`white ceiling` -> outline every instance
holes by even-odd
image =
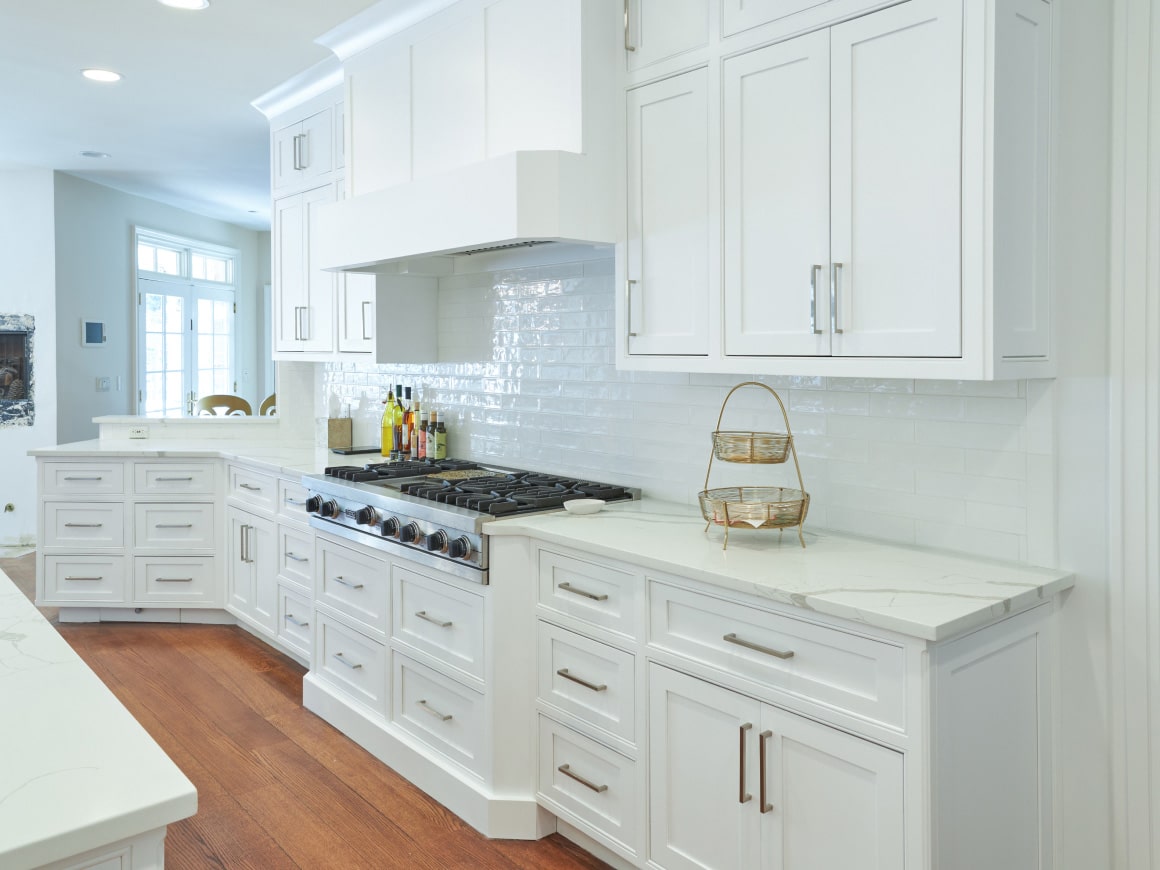
[[[153,0],[0,0],[0,169],[32,167],[62,170],[95,182],[251,228],[269,228],[269,163],[267,122],[250,102],[294,75],[331,56],[312,40],[376,2],[372,0],[212,0],[209,8],[198,13],[171,9]],[[79,70],[91,67],[109,68],[124,74],[122,82],[102,84],[83,79]],[[107,152],[112,157],[97,160],[78,156],[84,150]]]

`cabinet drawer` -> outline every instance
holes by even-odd
[[[349,697],[376,712],[385,715],[387,700],[387,651],[384,645],[336,621],[316,612],[314,618],[317,650],[312,671]]]
[[[396,652],[394,656],[393,683],[393,720],[403,730],[475,774],[482,776],[484,761],[482,754],[485,729],[484,714],[484,696]]]
[[[277,497],[278,513],[280,517],[308,524],[309,516],[305,507],[308,491],[300,483],[280,478],[277,482]]]
[[[198,557],[137,556],[134,560],[134,600],[139,603],[157,604],[161,603],[182,604],[219,605],[221,598],[214,556]]]
[[[328,605],[360,622],[371,636],[385,642],[387,638],[389,598],[389,562],[348,549],[326,539],[317,538],[316,557],[317,574],[315,584],[315,596],[317,601]]]
[[[626,851],[634,858],[642,854],[644,826],[642,816],[644,802],[635,762],[541,715],[539,719],[538,794],[541,803],[590,834],[611,841],[610,845]]]
[[[215,512],[213,503],[189,503],[181,504],[159,503],[136,503],[134,507],[134,546],[140,550],[156,550],[167,551],[202,550],[213,553],[215,547]]]
[[[121,548],[125,546],[124,505],[120,503],[96,503],[82,504],[63,502],[46,502],[43,506],[43,513],[41,529],[41,543],[45,547]]]
[[[636,637],[642,578],[638,575],[597,563],[589,562],[546,550],[539,550],[539,603],[544,607],[614,631],[628,638]]]
[[[285,579],[301,585],[303,592],[313,595],[313,561],[315,545],[313,533],[278,524],[278,574]]]
[[[273,512],[276,503],[277,491],[277,481],[274,476],[237,466],[229,466],[228,495],[232,498],[258,508]]]
[[[460,671],[480,679],[484,678],[484,602],[483,597],[395,565],[392,570],[393,603],[392,622],[392,635],[395,640],[409,645]]]
[[[547,623],[539,624],[538,693],[540,699],[592,725],[605,730],[631,743],[635,743],[635,681],[634,656]]]
[[[214,493],[215,487],[214,474],[215,464],[211,462],[190,462],[184,463],[162,462],[135,462],[134,467],[134,492],[139,495],[204,494],[210,495]]]
[[[722,0],[722,36],[728,36],[820,6],[824,6],[833,0]],[[869,1],[858,5],[870,6]]]
[[[288,646],[300,652],[304,657],[309,658],[312,647],[312,638],[313,608],[308,598],[298,592],[280,584],[279,589],[278,619],[277,634],[279,639]]]
[[[44,556],[43,590],[46,602],[57,603],[73,602],[112,604],[126,602],[125,558],[121,556]]]
[[[904,726],[905,671],[902,648],[787,616],[762,611],[652,581],[650,585],[650,640],[653,645],[809,700],[900,729]],[[783,659],[774,653],[791,654]]]
[[[124,464],[119,462],[101,463],[84,462],[80,463],[53,461],[44,461],[42,465],[41,478],[43,495],[115,495],[124,493]]]

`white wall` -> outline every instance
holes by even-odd
[[[133,227],[138,226],[236,248],[240,251],[237,318],[239,394],[260,401],[267,393],[259,394],[258,334],[269,329],[260,323],[262,282],[269,279],[269,242],[261,246],[260,233],[115,190],[62,173],[56,174],[57,305],[61,313],[56,326],[60,363],[58,435],[62,443],[97,437],[93,416],[135,413],[133,360],[135,340],[135,314],[131,267]],[[79,340],[79,324],[81,317],[105,321],[107,342],[103,347],[82,347]],[[107,393],[95,392],[95,377],[112,377],[114,389]],[[122,390],[116,391],[116,377],[121,376]]]
[[[53,172],[46,170],[0,171],[0,313],[30,315],[35,318],[34,354],[35,404],[32,426],[0,426],[0,452],[5,457],[0,477],[0,545],[32,545],[36,534],[36,462],[26,455],[27,450],[56,442],[57,422],[57,375],[54,277]],[[13,512],[3,512],[4,505],[13,504]]]

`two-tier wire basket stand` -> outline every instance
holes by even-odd
[[[723,526],[725,531],[723,549],[727,548],[730,528],[774,529],[797,528],[799,541],[804,549],[805,545],[802,528],[809,506],[809,495],[805,490],[786,408],[777,392],[765,384],[750,381],[738,384],[730,390],[722,404],[716,427],[712,434],[713,449],[710,455],[704,486],[698,497],[702,513],[707,522],[705,532],[713,525]],[[766,391],[777,401],[785,427],[785,432],[753,432],[721,430],[721,422],[730,399],[742,387],[755,387]],[[714,459],[731,463],[766,464],[783,464],[792,456],[799,489],[776,486],[737,486],[708,488]]]

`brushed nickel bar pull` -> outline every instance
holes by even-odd
[[[630,43],[630,0],[624,0],[624,47],[626,51],[636,52],[636,46]]]
[[[831,306],[831,315],[832,331],[836,334],[843,334],[844,330],[838,326],[839,322],[839,303],[841,291],[841,286],[840,277],[845,264],[836,261],[833,265],[832,295]]]
[[[193,476],[167,476],[163,477],[159,476],[154,479],[159,482],[188,482],[194,480]]]
[[[303,557],[296,554],[288,551],[284,554],[287,558],[297,562],[307,562],[309,561],[308,557]]]
[[[296,134],[293,138],[293,168],[296,170],[302,170],[307,168],[303,154],[302,144],[306,137],[306,134]]]
[[[98,481],[103,480],[103,476],[67,476],[62,479],[68,481]]]
[[[293,614],[286,614],[285,619],[292,624],[299,627],[308,627],[309,623],[306,621],[296,619]]]
[[[300,310],[299,318],[301,322],[301,340],[310,340],[311,336],[309,333],[309,319],[304,317],[307,313],[309,309],[309,306],[301,306],[299,310]]]
[[[241,489],[245,489],[251,491],[260,492],[262,487],[256,486],[244,482],[239,485]]]
[[[746,737],[747,733],[752,727],[752,723],[744,723],[739,728],[739,803],[743,804],[751,800],[752,796],[746,792],[745,772],[746,762]]]
[[[730,633],[723,636],[724,641],[784,660],[792,659],[795,655],[794,651],[780,651],[751,642],[738,637],[735,633]]]
[[[95,582],[103,580],[103,576],[97,576],[93,577],[85,576],[67,576],[63,579],[67,581],[90,581]]]
[[[772,731],[767,730],[760,733],[759,738],[759,764],[760,774],[759,793],[760,813],[765,814],[773,810],[773,806],[767,802],[767,774],[766,770],[767,762],[767,741],[772,735]]]
[[[373,334],[368,336],[366,329],[367,319],[366,315],[368,306],[372,305],[372,303],[368,301],[363,301],[361,304],[361,313],[362,327],[361,331],[363,340],[368,340],[374,338]]]
[[[300,332],[301,328],[300,306],[294,306],[294,340],[301,340],[301,336]]]
[[[63,525],[67,528],[100,528],[104,525],[101,523],[79,523],[67,522]]]
[[[586,591],[573,586],[567,582],[558,584],[558,588],[567,592],[596,601],[604,601],[608,599],[608,594],[598,594]]]
[[[249,553],[249,538],[248,531],[251,526],[243,524],[240,529],[241,539],[241,558],[243,562],[248,563],[251,561]]]
[[[351,582],[347,580],[341,575],[336,575],[333,579],[335,582],[353,589],[360,589],[364,588],[364,584]]]
[[[284,500],[288,504],[299,506],[303,506],[307,503],[305,499],[296,499],[289,496],[286,496]]]
[[[154,577],[155,582],[193,582],[194,578],[192,577],[173,578],[165,577]]]
[[[625,288],[625,295],[626,331],[628,337],[637,337],[638,333],[632,330],[632,315],[631,311],[632,289],[632,285],[639,282],[635,279],[626,279]]]
[[[593,691],[598,692],[604,691],[608,688],[606,684],[595,684],[571,674],[565,667],[556,671],[557,675],[583,686]]]
[[[441,721],[446,722],[452,720],[453,716],[450,714],[445,714],[435,709],[424,699],[420,699],[417,703],[421,708]]]
[[[183,524],[156,524],[154,528],[163,529],[193,528],[193,523],[185,523]]]
[[[810,308],[810,320],[812,333],[816,335],[821,335],[824,331],[818,328],[817,324],[818,276],[824,266],[814,264],[811,268],[811,288],[812,294]]]
[[[443,621],[430,616],[424,611],[417,611],[414,615],[441,628],[449,628],[454,624],[450,621]]]
[[[360,663],[353,662],[346,658],[342,652],[333,653],[333,657],[349,668],[357,670],[364,666]]]
[[[559,766],[557,770],[572,779],[576,781],[595,792],[600,793],[607,791],[608,787],[606,784],[598,785],[572,771],[568,763]]]

